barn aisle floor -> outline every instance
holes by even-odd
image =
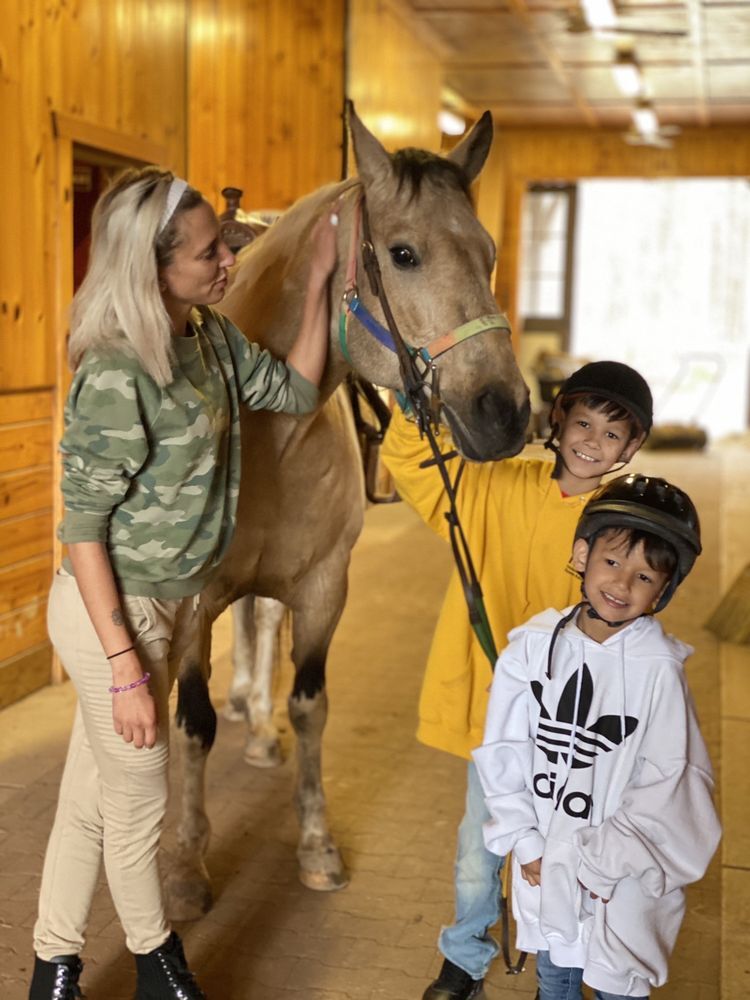
[[[213,910],[200,921],[181,928],[192,964],[212,1000],[417,1000],[441,962],[434,945],[441,923],[450,918],[454,831],[462,810],[464,763],[416,744],[413,734],[422,667],[450,566],[448,549],[402,505],[370,509],[352,563],[350,598],[329,657],[330,720],[325,739],[324,766],[331,824],[352,877],[349,887],[335,894],[316,894],[300,886],[296,876],[296,824],[292,805],[293,743],[283,708],[290,681],[287,631],[283,632],[276,702],[287,760],[276,770],[254,770],[242,762],[243,725],[220,719],[217,743],[209,763],[208,802],[214,832],[207,861],[217,898]],[[706,553],[664,620],[668,628],[697,647],[688,669],[701,720],[719,777],[726,834],[722,849],[704,880],[692,889],[669,984],[654,995],[683,1000],[739,1000],[750,995],[750,768],[750,648],[722,645],[700,627],[722,591],[750,557],[750,532],[745,524],[750,484],[750,453],[745,440],[701,455],[645,453],[636,467],[672,478],[691,491],[702,513]],[[39,876],[73,710],[73,691],[69,685],[39,692],[0,714],[0,996],[5,1000],[25,1000]],[[135,975],[103,880],[93,907],[83,982],[88,1000],[131,1000]],[[230,623],[225,615],[216,626],[212,694],[219,709],[228,686]],[[522,977],[508,979],[497,962],[485,988],[488,1000],[534,995],[533,962]],[[175,794],[164,842],[165,866],[174,845]]]

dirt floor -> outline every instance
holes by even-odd
[[[207,861],[216,897],[212,911],[197,923],[181,927],[190,960],[211,1000],[418,1000],[441,964],[435,937],[452,912],[452,868],[456,826],[462,812],[465,763],[417,744],[413,735],[422,669],[450,567],[448,549],[402,505],[370,509],[352,562],[350,598],[329,659],[330,719],[325,738],[324,769],[331,824],[352,878],[349,886],[336,894],[317,894],[301,886],[296,875],[296,823],[292,804],[293,740],[283,709],[291,678],[286,630],[275,692],[286,757],[280,769],[256,770],[243,763],[243,725],[220,718],[217,742],[209,763],[208,798],[213,834]],[[699,455],[646,453],[636,467],[672,478],[693,493],[703,516],[705,555],[664,618],[667,628],[697,648],[687,671],[718,775],[726,834],[722,850],[703,881],[689,891],[687,916],[673,961],[671,982],[655,995],[683,1000],[740,1000],[750,995],[750,837],[747,820],[750,797],[750,651],[720,644],[701,627],[720,594],[750,556],[750,534],[746,525],[750,459],[746,442]],[[74,703],[71,685],[43,690],[0,714],[0,998],[22,1000],[26,997],[38,884]],[[83,983],[88,1000],[132,1000],[135,974],[103,880],[93,908]],[[506,977],[499,961],[490,973],[486,990],[488,1000],[535,995],[532,960],[519,978]],[[228,686],[230,623],[225,615],[216,626],[212,694],[220,709]],[[174,796],[163,847],[166,868],[173,848],[179,776],[174,764]]]

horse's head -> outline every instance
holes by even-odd
[[[389,155],[349,106],[349,122],[371,236],[388,302],[404,340],[411,348],[426,349],[436,365],[443,418],[449,423],[456,446],[468,459],[498,459],[517,453],[523,445],[529,413],[528,391],[515,362],[508,329],[503,329],[489,281],[496,251],[492,239],[476,218],[468,188],[484,164],[492,139],[492,120],[487,112],[447,158],[411,148]],[[396,389],[401,387],[397,357],[359,322],[354,314],[350,316],[346,349],[352,364],[370,381]],[[363,270],[361,249],[357,249],[358,300],[381,325],[387,325],[384,312]],[[346,208],[347,222],[352,225],[357,199],[349,195]],[[455,331],[457,344],[444,352],[445,342],[438,339]]]

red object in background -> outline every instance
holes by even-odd
[[[108,184],[109,176],[106,168],[77,159],[75,159],[73,165],[73,249],[74,291],[78,289],[86,273],[91,237],[91,217],[93,209],[100,194]]]

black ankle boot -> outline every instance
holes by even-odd
[[[145,955],[135,955],[137,970],[137,984],[135,1000],[208,1000],[196,982],[187,965],[181,940],[174,930],[162,946]]]
[[[443,963],[439,976],[424,992],[422,1000],[482,1000],[485,995],[483,989],[483,979],[475,980],[459,967],[446,958]]]
[[[78,981],[83,967],[81,960],[77,955],[57,956],[48,961],[36,957],[34,969],[29,995],[29,1000],[77,1000],[84,997],[78,985]]]

